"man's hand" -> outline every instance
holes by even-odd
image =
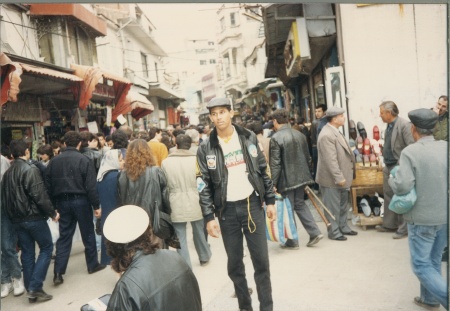
[[[338,183],[336,184],[341,187],[345,185],[346,181],[345,178],[344,180]]]
[[[56,222],[60,219],[60,215],[56,210],[56,216],[53,218],[51,219],[55,222]]]
[[[209,235],[213,237],[218,238],[221,232],[218,224],[216,221],[217,220],[212,220],[207,223],[206,228]]]
[[[98,220],[101,216],[101,208],[100,208],[96,210],[94,210],[94,215]]]
[[[274,204],[269,204],[271,205],[267,205],[266,212],[267,216],[271,222],[275,221],[277,217],[277,214],[276,209]]]

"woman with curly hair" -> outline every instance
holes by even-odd
[[[161,250],[154,239],[151,225],[145,211],[137,206],[129,205],[120,207],[113,211],[106,220],[104,227],[108,253],[112,258],[111,265],[112,269],[121,275],[108,302],[107,310],[112,311],[119,310],[135,311],[146,310],[173,310],[196,311],[202,310],[201,299],[198,283],[192,271],[184,261],[177,253],[167,250]]]
[[[179,247],[176,242],[176,237],[170,218],[171,211],[166,178],[164,172],[157,166],[151,150],[146,141],[142,139],[136,139],[129,143],[126,154],[123,172],[120,172],[118,180],[118,205],[136,205],[142,207],[148,214],[152,222],[156,211],[157,213],[156,220],[160,222],[160,218],[164,218],[167,220],[159,223],[164,226],[171,232],[163,235],[159,230],[161,227],[155,228],[155,234],[165,241],[169,246]]]

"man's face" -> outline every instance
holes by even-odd
[[[114,144],[112,140],[111,140],[107,142],[108,147],[112,148]]]
[[[440,98],[436,105],[436,107],[435,111],[438,112],[439,116],[441,116],[447,112],[448,108],[448,100],[447,102],[444,98]]]
[[[390,111],[385,110],[384,107],[380,107],[380,116],[383,122],[386,123],[390,123],[392,119],[392,113],[391,115]]]
[[[103,147],[104,147],[105,143],[105,140],[103,136],[98,136],[100,146]]]
[[[345,124],[346,116],[345,118],[344,114],[340,114],[335,117],[335,123],[337,126],[338,127],[343,126]]]
[[[210,129],[210,126],[209,125],[205,125],[204,129],[204,133],[207,133],[205,134],[209,133]]]
[[[97,149],[98,147],[99,141],[95,139],[94,139],[88,142],[89,149],[90,148]]]
[[[229,111],[226,107],[214,107],[216,108],[212,108],[210,112],[210,116],[209,116],[211,120],[215,125],[218,131],[222,131],[226,130],[229,126],[231,126],[232,117],[234,116],[234,112],[233,110]]]
[[[316,119],[319,119],[323,117],[324,113],[322,108],[317,108],[316,110],[315,108],[315,113]]]
[[[60,155],[60,147],[53,149],[54,156],[58,155],[59,153]]]

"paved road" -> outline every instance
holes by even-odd
[[[407,311],[424,310],[412,303],[413,297],[419,294],[419,283],[410,268],[407,239],[393,240],[390,233],[378,233],[372,227],[363,232],[359,227],[353,227],[359,234],[343,242],[329,240],[325,237],[319,244],[310,248],[305,246],[309,238],[304,230],[300,225],[299,232],[301,246],[299,250],[282,250],[277,243],[269,242],[269,250],[274,303],[274,311],[388,311],[403,310]],[[18,297],[9,296],[1,300],[3,311],[31,310],[50,311],[72,311],[79,310],[80,306],[92,299],[111,292],[118,277],[110,268],[89,276],[86,270],[82,242],[74,243],[64,284],[55,288],[52,283],[53,273],[53,263],[51,264],[44,287],[46,291],[55,296],[53,300],[41,303],[29,304],[25,295]],[[237,300],[231,297],[234,291],[232,284],[226,273],[226,257],[221,239],[209,238],[213,256],[209,265],[200,267],[192,242],[189,244],[193,269],[200,286],[204,311],[238,311]],[[245,258],[249,285],[255,289],[251,261],[248,254]],[[258,311],[259,307],[256,292],[252,296],[254,309]],[[322,232],[326,232],[324,223],[318,222]]]

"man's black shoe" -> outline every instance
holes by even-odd
[[[62,276],[63,275],[59,273],[55,273],[53,280],[54,285],[57,286],[63,283],[64,281]]]
[[[349,235],[354,236],[358,234],[357,232],[352,230],[353,231],[348,232],[344,232],[341,234],[345,235]]]
[[[102,270],[106,268],[106,265],[99,264],[92,270],[87,272],[90,274],[92,274]]]
[[[344,236],[340,236],[331,240],[341,241],[345,241],[348,239]]]
[[[41,301],[51,300],[53,297],[53,296],[48,294],[44,291],[41,289],[42,290],[34,291],[29,291],[27,295],[27,299],[28,297],[30,302],[35,302],[36,300],[37,299]]]

